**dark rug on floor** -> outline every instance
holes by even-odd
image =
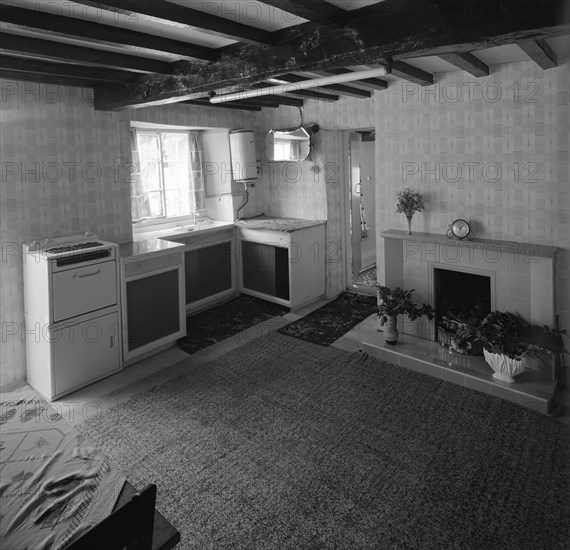
[[[565,425],[518,405],[355,353],[314,345],[274,333],[246,344],[213,361],[196,367],[189,357],[187,374],[139,395],[78,427],[95,446],[107,454],[138,489],[148,482],[158,483],[157,509],[182,532],[180,549],[255,550],[265,549],[405,550],[566,550],[570,525],[570,442]]]
[[[362,295],[344,291],[338,298],[302,318],[279,329],[279,333],[310,342],[326,346],[331,344],[377,310],[377,300],[375,296]]]
[[[180,346],[186,353],[191,354],[241,332],[259,323],[276,316],[281,316],[290,311],[287,307],[246,295],[242,295],[238,297],[209,310],[187,317],[187,335],[178,342]]]
[[[361,285],[374,287],[377,281],[377,271],[376,264],[363,270],[354,278],[353,283],[356,285]]]

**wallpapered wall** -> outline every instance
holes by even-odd
[[[559,60],[559,67],[544,71],[530,61],[492,67],[489,77],[477,79],[463,72],[435,74],[433,86],[423,88],[411,83],[391,84],[387,90],[374,93],[373,102],[344,99],[336,104],[310,102],[304,110],[304,121],[314,121],[329,130],[376,128],[376,213],[378,280],[384,282],[384,244],[380,234],[385,229],[407,229],[405,217],[395,212],[396,193],[405,187],[411,187],[423,194],[426,200],[426,212],[414,216],[413,227],[417,231],[445,234],[448,223],[459,216],[471,220],[477,236],[488,238],[558,246],[557,306],[561,328],[570,328],[570,299],[569,252],[570,230],[569,139],[569,65],[567,56]],[[340,254],[345,254],[340,217],[342,213],[336,205],[346,184],[342,167],[339,172],[340,182],[326,181],[330,238],[339,238]],[[289,194],[300,206],[311,196],[312,188],[306,185],[288,185]],[[299,119],[293,110],[280,109],[273,120],[286,126]],[[346,144],[338,140],[338,148],[322,147],[337,163],[347,156]],[[337,289],[343,287],[344,280],[342,271],[328,269],[328,286]],[[308,214],[310,209],[301,207],[297,215]]]
[[[1,81],[1,223],[2,259],[1,266],[2,338],[0,343],[2,384],[25,376],[21,243],[40,237],[65,235],[90,229],[105,239],[121,242],[131,238],[129,186],[123,169],[128,157],[128,127],[131,120],[180,125],[254,129],[263,173],[243,212],[246,217],[262,213],[313,219],[327,219],[327,292],[330,297],[344,288],[344,214],[340,201],[347,184],[344,165],[347,155],[346,129],[376,128],[376,235],[388,228],[405,229],[405,219],[394,212],[395,193],[410,185],[426,195],[426,212],[414,217],[414,229],[443,234],[450,220],[460,216],[472,220],[478,236],[560,246],[558,277],[558,308],[562,328],[569,328],[569,219],[570,201],[568,157],[568,58],[557,68],[545,71],[528,62],[493,67],[490,77],[475,79],[461,72],[435,75],[435,85],[423,89],[409,83],[396,84],[366,100],[344,98],[338,103],[306,102],[303,121],[321,125],[314,160],[291,167],[263,161],[263,139],[269,128],[289,127],[299,123],[299,112],[296,108],[265,109],[258,113],[175,105],[115,113],[93,111],[90,95],[86,90]],[[378,280],[383,281],[383,239],[377,238]]]
[[[94,111],[91,90],[8,81],[0,83],[1,100],[0,113],[1,167],[1,245],[2,249],[0,294],[1,306],[0,375],[2,384],[25,377],[25,339],[22,256],[21,244],[36,239],[77,234],[89,230],[110,241],[121,242],[130,240],[132,235],[130,206],[129,163],[129,120],[177,125],[248,128],[254,124],[255,114],[218,109],[206,109],[178,105],[117,113]]]

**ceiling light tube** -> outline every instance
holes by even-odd
[[[383,67],[359,71],[357,71],[302,81],[294,83],[290,83],[263,88],[253,89],[227,94],[214,96],[210,98],[210,103],[218,103],[241,100],[274,94],[293,93],[300,90],[333,84],[348,82],[384,76],[389,72]]]

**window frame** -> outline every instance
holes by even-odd
[[[132,127],[135,131],[137,142],[137,150],[138,148],[138,136],[144,134],[158,136],[159,148],[159,159],[158,163],[159,183],[160,187],[157,192],[160,192],[162,205],[165,215],[146,218],[140,220],[130,219],[134,229],[152,226],[165,225],[171,223],[177,224],[181,222],[194,221],[194,214],[191,213],[180,216],[170,216],[166,215],[166,194],[164,171],[164,164],[162,140],[162,134],[185,134],[190,144],[190,134],[193,130],[177,129]],[[142,167],[143,161],[140,156],[140,149],[139,152],[139,164],[138,171],[142,179]],[[193,194],[194,191],[191,179],[189,177],[189,185],[192,187],[187,190]],[[132,196],[132,186],[131,188],[131,198]]]

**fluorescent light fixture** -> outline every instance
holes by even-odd
[[[307,80],[299,82],[283,84],[264,88],[253,89],[211,97],[210,103],[221,103],[231,101],[236,101],[268,95],[288,93],[293,93],[300,90],[333,84],[348,82],[384,76],[389,72],[383,67],[359,71],[357,71]]]

